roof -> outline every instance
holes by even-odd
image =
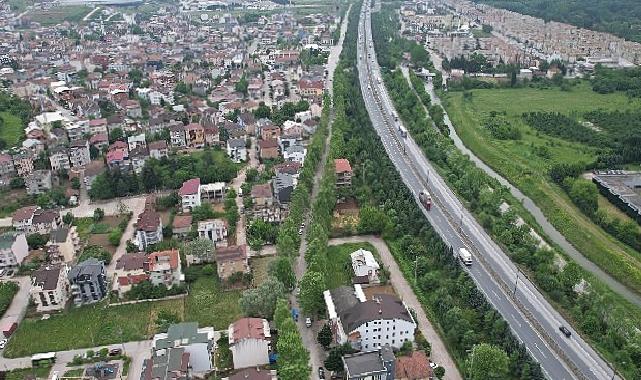
[[[193,178],[184,182],[182,186],[179,191],[179,196],[192,195],[197,194],[200,184],[200,178]]]
[[[244,148],[246,145],[246,141],[243,139],[231,139],[227,140],[227,145],[232,148]]]
[[[409,380],[416,380],[428,378],[431,378],[431,374],[432,370],[429,365],[429,359],[423,351],[413,351],[410,356],[403,356],[396,359],[395,371],[396,377]]]
[[[364,250],[362,248],[350,254],[351,259],[353,264],[356,260],[360,265],[365,265],[369,267],[379,269],[380,267],[378,263],[373,256],[372,252]]]
[[[170,250],[153,252],[148,255],[149,269],[150,271],[154,271],[166,269],[166,264],[168,264],[171,271],[176,270],[179,266],[180,259],[179,256],[179,251],[176,249],[172,249]]]
[[[272,196],[272,191],[270,183],[265,183],[267,184],[259,184],[252,186],[251,191],[251,197],[254,198],[268,198]]]
[[[242,318],[230,325],[230,336],[233,337],[233,342],[237,342],[244,339],[259,339],[263,340],[270,337],[269,326],[266,320],[261,318]]]
[[[104,262],[92,257],[84,261],[79,263],[70,270],[68,276],[71,279],[83,275],[98,276],[104,272]]]
[[[137,222],[137,229],[142,230],[146,232],[152,232],[157,231],[162,222],[161,223],[161,219],[160,214],[153,210],[149,209],[145,209],[139,216]]]
[[[187,373],[189,369],[190,353],[186,352],[184,348],[168,348],[166,355],[153,356],[149,359],[145,359],[143,363],[143,371],[141,375],[141,380],[150,380],[154,379],[165,380],[182,380],[187,379]]]
[[[119,276],[117,279],[119,286],[135,285],[136,284],[140,283],[149,279],[149,275],[145,273],[140,273],[142,274],[136,274],[132,275],[128,274],[123,276]]]
[[[148,146],[150,151],[153,150],[158,150],[167,149],[167,142],[164,140],[157,140],[159,141],[154,141],[149,143]]]
[[[38,206],[26,206],[21,208],[14,212],[12,219],[13,222],[18,222],[28,220],[32,218],[34,213],[38,208]]]
[[[277,173],[274,179],[274,187],[277,192],[281,189],[294,186],[294,180],[292,175],[285,173]]]
[[[51,231],[49,241],[52,243],[62,243],[66,242],[69,232],[69,228],[67,227],[62,227]]]
[[[47,267],[41,268],[33,272],[32,277],[32,283],[37,286],[39,286],[44,290],[55,290],[57,287],[61,269],[61,266],[54,266],[52,267]]]
[[[275,139],[268,139],[266,140],[260,140],[258,143],[259,147],[262,149],[277,148],[278,146],[278,141]]]
[[[32,221],[32,224],[36,225],[37,224],[50,224],[60,216],[59,211],[51,210],[37,210],[34,214]]]
[[[247,259],[246,246],[241,244],[240,246],[232,246],[216,248],[215,252],[216,262],[219,264],[223,262],[230,262],[243,260],[243,261]]]
[[[209,339],[207,333],[198,332],[198,322],[182,322],[184,323],[173,324],[169,328],[165,339],[164,337],[156,340],[154,349],[157,350],[174,347],[174,342],[179,341],[181,346],[185,346],[194,343],[207,343]]]
[[[116,265],[116,270],[132,271],[144,268],[144,264],[147,260],[146,255],[139,253],[129,253],[122,256],[117,260]]]
[[[335,302],[337,312],[343,325],[344,329],[347,333],[351,332],[355,330],[364,323],[376,320],[389,320],[398,319],[413,322],[412,318],[402,301],[396,295],[382,294],[376,294],[371,299],[364,302],[357,302],[353,307],[344,308],[339,304]]]
[[[382,373],[386,372],[383,355],[387,359],[393,359],[393,354],[389,347],[384,347],[379,351],[374,351],[345,355],[343,358],[344,365],[350,377],[356,378],[359,374],[378,373]]]
[[[228,377],[229,380],[271,380],[272,378],[269,370],[257,368],[246,368],[240,370],[234,374]]]
[[[192,222],[192,216],[190,215],[176,215],[173,220],[172,227],[175,228],[186,228],[191,226]]]
[[[301,164],[298,162],[291,161],[287,161],[280,164],[274,166],[274,169],[276,173],[286,173],[292,175],[293,175],[297,174],[301,167]]]
[[[335,159],[335,172],[338,173],[352,172],[352,169],[348,159]]]

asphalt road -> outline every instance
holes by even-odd
[[[547,377],[553,379],[610,379],[614,371],[579,335],[547,301],[529,280],[522,275],[501,249],[495,244],[447,186],[444,181],[436,172],[410,137],[403,139],[393,127],[393,105],[383,86],[378,80],[380,72],[371,40],[371,21],[369,13],[362,14],[359,26],[358,63],[361,86],[366,106],[372,122],[386,149],[406,185],[413,191],[418,205],[417,194],[427,186],[434,199],[432,210],[428,212],[421,208],[431,224],[440,235],[456,252],[462,247],[469,247],[475,260],[468,271],[479,288],[508,323],[520,341],[524,343],[530,353],[540,364]],[[569,327],[573,337],[567,338],[558,331],[560,326]],[[365,1],[363,10],[367,8],[369,1]]]

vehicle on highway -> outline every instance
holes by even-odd
[[[319,379],[325,379],[325,373],[323,368],[321,367],[318,368],[318,373]]]
[[[312,326],[312,322],[311,318],[307,317],[309,318],[306,318],[305,323],[306,327],[308,327],[308,328]]]
[[[464,247],[460,247],[459,250],[458,257],[461,262],[465,265],[468,266],[472,265],[472,256],[468,249]]]
[[[407,137],[407,129],[400,124],[398,124],[398,127],[399,133],[403,139]]]
[[[566,337],[566,338],[570,338],[571,336],[572,335],[570,330],[564,326],[560,326],[559,329]]]
[[[423,189],[419,194],[419,200],[423,206],[424,206],[427,211],[430,211],[432,204],[432,198],[429,192],[425,189]]]

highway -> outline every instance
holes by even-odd
[[[547,377],[551,379],[605,379],[618,378],[608,364],[593,350],[552,306],[528,279],[523,276],[498,245],[493,241],[465,208],[434,169],[410,136],[403,138],[395,127],[395,110],[382,82],[371,36],[370,0],[365,0],[359,23],[358,62],[359,78],[364,99],[371,121],[389,156],[399,172],[404,182],[415,195],[417,206],[421,208],[430,223],[443,239],[457,252],[460,247],[468,247],[474,258],[474,263],[467,269],[472,278],[493,306],[499,311],[519,340],[524,343],[530,353],[540,364]],[[430,212],[426,212],[420,205],[417,194],[427,187],[435,201]],[[573,333],[568,339],[559,330],[559,326],[565,326]]]

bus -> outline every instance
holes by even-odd
[[[47,353],[42,353],[34,354],[31,358],[32,366],[34,367],[38,367],[42,365],[51,365],[55,363],[56,357],[56,353],[54,352],[49,352]]]

